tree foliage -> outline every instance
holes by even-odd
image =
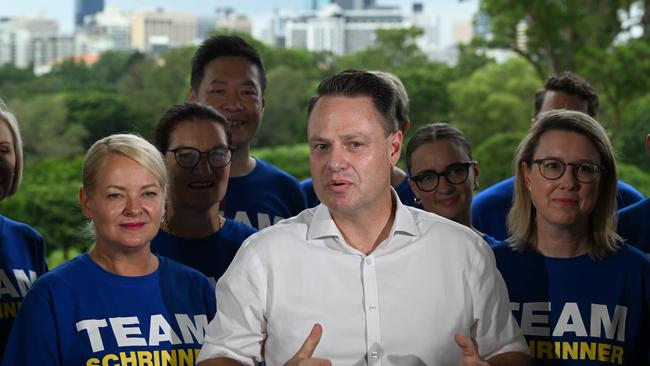
[[[541,82],[536,76],[530,65],[520,59],[512,59],[503,64],[491,64],[476,71],[468,78],[452,82],[449,86],[452,104],[451,123],[463,131],[471,144],[477,146],[489,137],[502,132],[524,132],[528,130],[533,113],[534,94]]]
[[[18,193],[0,203],[0,214],[21,222],[25,222],[38,230],[43,236],[46,242],[48,252],[54,249],[61,249],[65,254],[72,247],[83,247],[89,244],[87,240],[81,239],[79,235],[83,230],[84,219],[79,206],[78,196],[81,183],[81,167],[83,158],[81,156],[72,160],[52,159],[43,160],[26,166],[23,183]]]
[[[538,0],[526,1],[494,0],[482,0],[480,8],[489,15],[493,32],[497,43],[507,44],[511,49],[522,56],[533,65],[541,78],[566,70],[578,70],[576,59],[587,49],[596,49],[605,50],[612,45],[617,38],[625,30],[623,19],[630,14],[631,7],[635,0],[575,0],[553,1]]]

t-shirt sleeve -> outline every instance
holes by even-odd
[[[498,354],[506,352],[518,352],[529,353],[523,336],[511,313],[509,297],[505,283],[497,269],[494,256],[491,249],[486,245],[480,245],[480,249],[471,260],[473,269],[469,277],[472,294],[472,304],[474,323],[471,328],[471,337],[476,340],[481,358],[488,359]]]
[[[61,365],[61,361],[58,356],[58,348],[59,339],[56,327],[52,304],[45,287],[33,288],[27,294],[13,325],[2,361],[2,366],[24,365],[22,366]]]
[[[238,252],[225,274],[218,280],[216,289],[217,301],[217,312],[215,317],[208,326],[203,346],[199,355],[198,362],[211,358],[224,357],[236,360],[246,365],[254,365],[263,361],[262,353],[263,343],[266,336],[266,319],[265,315],[266,301],[266,281],[259,258],[250,245],[245,245]]]

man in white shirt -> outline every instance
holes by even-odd
[[[241,249],[217,286],[217,315],[209,326],[199,358],[200,365],[253,365],[263,361],[268,365],[528,365],[527,346],[511,315],[507,292],[490,249],[471,230],[435,215],[402,205],[390,185],[390,171],[399,159],[403,136],[394,117],[395,95],[390,86],[378,76],[363,71],[345,71],[323,81],[309,104],[308,134],[312,175],[315,192],[323,204],[251,236]]]

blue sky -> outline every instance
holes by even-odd
[[[232,7],[238,13],[248,14],[253,20],[254,33],[257,34],[266,27],[274,9],[286,9],[293,10],[306,9],[309,0],[239,0],[235,3],[231,0],[123,0],[105,0],[105,5],[131,10],[148,9],[162,7],[168,10],[185,11],[201,14],[207,14],[212,13],[216,7]],[[39,14],[58,19],[61,31],[71,32],[73,28],[74,0],[4,0],[0,10],[0,16],[33,15]],[[470,19],[478,8],[478,0],[418,0],[424,4],[425,13],[433,19],[439,17],[441,24],[440,30],[441,32],[440,39],[442,46],[447,46],[451,41],[451,26],[454,20],[461,20]],[[378,5],[397,5],[402,7],[405,15],[409,14],[412,1],[394,0],[377,0]]]

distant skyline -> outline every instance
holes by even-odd
[[[105,6],[131,10],[151,10],[161,7],[166,10],[175,11],[184,11],[199,14],[212,14],[217,7],[232,7],[235,12],[248,15],[253,23],[253,34],[257,36],[268,26],[274,10],[306,10],[311,0],[239,0],[235,5],[232,1],[184,0],[105,0]],[[61,32],[70,33],[74,30],[74,6],[75,0],[20,0],[16,1],[6,0],[0,10],[0,17],[13,16],[44,15],[58,20]],[[433,23],[438,16],[440,20],[440,47],[446,47],[452,44],[452,25],[455,20],[469,20],[478,9],[479,4],[478,0],[422,0],[425,12]],[[377,5],[395,5],[401,7],[404,15],[410,15],[413,1],[391,0],[377,0]]]

